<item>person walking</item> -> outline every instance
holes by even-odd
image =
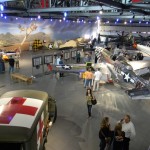
[[[93,98],[92,91],[89,87],[86,91],[86,95],[87,105],[88,113],[88,117],[91,117],[92,103],[93,102],[91,102]]]
[[[19,55],[16,54],[15,57],[15,61],[16,69],[19,69]]]
[[[81,56],[80,51],[77,51],[76,58],[76,62],[79,63],[80,63],[80,58]]]
[[[99,135],[100,141],[100,150],[105,150],[107,144],[108,147],[110,145],[112,133],[111,134],[109,119],[108,117],[104,117],[102,120],[101,124],[100,125]]]
[[[102,73],[100,72],[100,68],[97,68],[96,72],[94,74],[94,79],[93,88],[93,92],[96,91],[100,90],[99,89],[100,80],[102,76]]]
[[[2,55],[0,55],[0,73],[4,73],[5,71],[5,65],[4,61],[2,57]]]
[[[9,73],[13,73],[14,71],[14,65],[15,61],[13,57],[11,55],[8,61],[9,63]]]
[[[126,132],[122,131],[122,124],[121,123],[117,123],[115,126],[115,127],[114,131],[112,135],[113,135],[112,140],[111,150],[125,150],[127,149],[124,149],[124,145],[125,133]]]
[[[124,150],[129,150],[129,144],[130,140],[134,138],[136,134],[135,128],[133,123],[131,121],[130,115],[126,115],[125,114],[124,119],[121,120],[122,126],[122,131],[126,132],[125,133],[124,144]]]
[[[88,68],[86,72],[85,73],[85,82],[84,87],[89,88],[93,87],[92,86],[93,72],[92,74],[91,68]]]

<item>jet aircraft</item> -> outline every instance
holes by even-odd
[[[126,91],[131,98],[132,96],[132,99],[135,99],[135,97],[142,96],[143,100],[146,97],[150,97],[150,81],[144,79],[140,76],[138,74],[136,71],[142,69],[147,68],[147,72],[150,73],[150,61],[129,61],[126,57],[121,54],[117,56],[116,60],[113,60],[113,56],[111,52],[101,47],[97,47],[95,51],[95,55],[97,56],[98,60],[106,63],[107,67],[110,71],[113,79],[119,83],[121,84],[124,83],[124,84],[128,83],[127,86],[128,84]]]

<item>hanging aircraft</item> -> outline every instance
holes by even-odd
[[[138,43],[142,45],[146,44],[145,43],[145,42],[149,42],[150,40],[150,35],[148,36],[144,36],[139,33],[138,32],[138,36],[134,36],[134,40]]]
[[[149,73],[150,73],[150,61],[130,61],[127,56],[123,55],[123,53],[118,54],[117,58],[115,60],[113,57],[112,53],[109,51],[101,47],[97,47],[95,51],[95,55],[97,56],[98,60],[105,63],[110,71],[113,79],[117,82],[123,86],[127,83],[127,87],[126,91],[129,96],[133,99],[140,98],[138,97],[145,99],[148,97],[150,98],[150,81],[146,80],[140,76],[138,75],[138,71],[143,70],[141,69],[145,69],[148,70],[144,72],[144,74]],[[141,73],[140,75],[142,75]]]
[[[125,45],[130,45],[131,41],[130,43],[130,34],[129,33],[125,34],[125,31],[122,31],[120,35],[117,31],[117,35],[99,35],[102,37],[106,37],[106,39],[104,43],[107,47],[108,43],[114,43],[115,41],[116,44]]]

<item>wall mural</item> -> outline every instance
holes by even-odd
[[[84,37],[85,34],[91,34],[95,28],[96,24],[94,23],[85,23],[81,22],[79,23],[70,21],[50,20],[51,19],[44,20],[42,19],[38,20],[33,20],[25,18],[20,18],[8,17],[7,19],[3,18],[0,18],[0,48],[1,50],[10,51],[14,51],[17,49],[23,50],[27,50],[31,49],[32,45],[35,40],[38,40],[43,43],[44,43],[46,47],[49,43],[57,41],[66,42],[66,41],[76,39],[80,37]]]

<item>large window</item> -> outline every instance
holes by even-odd
[[[53,62],[53,56],[51,55],[45,55],[44,58],[44,64],[49,64]]]
[[[32,59],[32,63],[33,67],[39,66],[42,65],[42,57],[40,56],[38,57],[33,57]]]

